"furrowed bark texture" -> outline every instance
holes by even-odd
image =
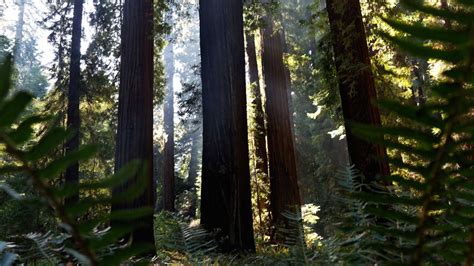
[[[371,125],[382,125],[378,108],[374,102],[377,99],[374,78],[371,67],[368,49],[359,0],[326,0],[331,30],[333,37],[333,46],[335,57],[336,68],[338,73],[339,87],[343,113],[346,126],[346,132],[350,161],[364,176],[363,183],[369,183],[377,179],[378,176],[389,175],[389,166],[384,160],[387,155],[384,147],[370,143],[355,136],[352,132],[349,123],[354,122]]]
[[[200,7],[202,74],[203,96],[203,170],[201,200],[201,223],[208,229],[220,229],[222,236],[227,238],[224,248],[228,250],[253,251],[255,248],[253,234],[251,204],[251,198],[246,114],[245,71],[243,27],[243,4],[241,0],[200,0]]]
[[[67,128],[73,132],[73,135],[66,143],[65,151],[67,155],[79,148],[80,142],[80,124],[81,126],[80,111],[81,73],[80,66],[81,52],[82,22],[83,0],[75,0],[74,5],[72,31],[71,54],[70,73],[68,93],[67,118]],[[79,163],[77,162],[68,167],[65,174],[66,183],[71,184],[77,184],[79,181]],[[79,198],[79,193],[65,199],[65,204],[68,205],[78,202]]]
[[[144,207],[154,208],[155,199],[153,173],[153,49],[152,27],[153,23],[153,9],[151,0],[126,0],[124,3],[122,33],[120,85],[119,98],[118,123],[115,170],[116,172],[126,164],[136,159],[140,160],[146,164],[146,174],[135,176],[134,182],[144,182],[146,189],[140,196],[133,200],[119,204],[113,204],[112,210],[129,209]],[[141,225],[133,234],[133,240],[137,242],[154,243],[153,218],[151,213],[150,215],[134,222]],[[114,190],[114,195],[127,190],[131,184],[127,184]]]
[[[283,58],[283,43],[281,31],[274,31],[274,22],[270,16],[265,16],[265,27],[261,29],[262,43],[262,61],[263,73],[265,84],[266,104],[267,126],[268,150],[269,158],[271,199],[271,209],[274,226],[281,226],[280,223],[285,222],[281,214],[284,211],[294,211],[294,208],[299,208],[301,203],[298,184],[295,153],[294,143],[294,139],[290,114],[288,84]]]

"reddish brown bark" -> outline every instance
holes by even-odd
[[[389,165],[383,160],[387,156],[385,148],[371,143],[357,137],[353,134],[349,123],[354,122],[377,126],[382,124],[378,108],[374,102],[377,99],[374,78],[372,73],[370,60],[359,0],[326,0],[331,30],[333,37],[333,46],[335,57],[335,61],[339,83],[339,88],[344,119],[346,124],[346,132],[350,161],[364,176],[362,182],[367,183],[376,180],[378,176],[389,175]]]
[[[81,73],[80,66],[81,52],[80,52],[82,32],[82,22],[83,0],[74,0],[74,6],[72,30],[71,56],[70,69],[69,88],[67,98],[68,98],[67,113],[67,129],[73,132],[73,136],[66,142],[65,151],[67,155],[79,148],[80,142],[80,126],[81,122],[80,117],[80,99]],[[75,184],[79,183],[79,163],[77,162],[68,167],[65,174],[66,183],[71,184]],[[79,193],[67,198],[65,202],[68,205],[78,202],[79,198]]]
[[[201,202],[201,222],[208,230],[219,229],[221,234],[224,238],[224,244],[223,248],[229,251],[236,250],[254,251],[255,247],[253,235],[248,147],[246,108],[244,44],[243,31],[243,4],[241,0],[200,0],[201,49],[203,98],[203,167]]]
[[[136,199],[123,203],[112,205],[112,210],[129,209],[144,207],[154,208],[155,199],[153,173],[153,71],[153,9],[151,0],[124,0],[122,31],[120,81],[119,95],[118,126],[116,148],[115,172],[131,161],[138,159],[146,164],[146,173],[142,175],[137,175],[134,180],[145,184],[145,191]],[[154,243],[153,218],[151,214],[133,222],[140,226],[133,234],[133,241],[138,242]],[[113,190],[114,195],[126,191],[130,183]]]
[[[295,207],[299,208],[301,203],[298,184],[295,153],[293,132],[289,108],[289,102],[288,83],[283,58],[283,44],[282,33],[278,31],[274,32],[274,23],[271,17],[267,16],[265,19],[265,27],[261,29],[262,43],[262,63],[265,85],[266,103],[267,129],[271,195],[270,196],[273,225],[278,226],[284,220],[281,214],[285,211],[293,211]]]

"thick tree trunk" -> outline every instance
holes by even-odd
[[[250,33],[246,35],[247,45],[246,49],[248,57],[249,71],[249,75],[253,100],[254,108],[254,116],[255,130],[253,133],[253,139],[255,148],[256,162],[256,170],[259,175],[263,175],[265,180],[268,176],[268,161],[266,143],[266,138],[265,119],[263,110],[262,97],[260,89],[260,84],[256,53],[255,36]]]
[[[122,33],[120,81],[119,96],[118,122],[115,169],[116,173],[123,166],[132,161],[138,159],[146,164],[146,174],[136,176],[134,182],[143,182],[146,188],[142,195],[129,202],[112,205],[112,210],[129,209],[144,207],[154,208],[155,199],[153,173],[153,68],[153,8],[151,0],[124,0]],[[153,216],[151,215],[142,218],[135,223],[143,225],[133,233],[133,241],[138,242],[154,243]],[[127,184],[114,190],[114,195],[127,190],[130,184]]]
[[[352,133],[349,123],[354,122],[376,126],[381,124],[379,110],[374,102],[376,99],[376,89],[369,56],[368,49],[359,0],[326,0],[333,41],[336,67],[338,73],[339,87],[344,119],[346,124],[346,132],[350,161],[364,176],[362,182],[367,183],[376,180],[378,176],[389,175],[389,164],[383,161],[387,156],[385,148],[368,142],[357,137]]]
[[[190,159],[189,166],[188,177],[187,182],[190,187],[191,194],[190,205],[187,213],[190,218],[195,218],[196,216],[197,197],[196,188],[196,182],[198,174],[199,152],[199,144],[200,130],[199,128],[194,132],[192,134],[192,139]]]
[[[67,129],[73,132],[73,136],[66,142],[66,155],[78,149],[80,144],[80,126],[81,122],[80,117],[80,107],[81,75],[80,64],[81,54],[82,22],[83,0],[74,0],[74,6],[72,32],[71,52],[70,71],[67,113]],[[79,181],[79,164],[76,162],[67,168],[65,176],[67,184],[77,184]],[[66,205],[73,204],[79,201],[79,194],[76,194],[66,199]]]
[[[243,4],[241,0],[200,0],[200,5],[202,76],[203,96],[203,170],[201,200],[201,222],[208,230],[220,229],[222,236],[226,238],[224,248],[228,250],[253,251],[255,247],[253,235],[248,147],[246,108],[244,46],[243,29]]]
[[[167,80],[167,87],[164,111],[164,123],[166,139],[164,150],[164,171],[163,194],[163,207],[165,211],[175,212],[175,187],[174,164],[175,163],[174,156],[174,95],[173,80],[175,71],[174,60],[174,48],[171,42],[166,49],[165,53]]]
[[[299,208],[301,203],[298,184],[293,133],[289,107],[287,76],[283,60],[283,42],[281,32],[274,32],[274,24],[271,17],[265,16],[265,27],[261,29],[262,43],[262,63],[266,97],[267,130],[269,162],[270,169],[271,209],[274,226],[281,226],[285,221],[282,216],[282,212],[287,211],[294,211],[294,208]]]
[[[13,59],[16,63],[19,60],[21,52],[21,47],[23,43],[23,32],[24,26],[25,20],[24,22],[25,4],[25,0],[19,0],[18,3],[19,10],[18,19],[16,27],[15,42],[13,49]]]

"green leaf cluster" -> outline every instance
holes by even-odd
[[[459,264],[472,265],[474,260],[474,164],[473,149],[474,117],[473,113],[474,99],[474,19],[473,1],[455,1],[459,8],[455,9],[442,9],[417,1],[403,0],[402,4],[408,9],[439,20],[452,22],[452,27],[427,25],[413,25],[389,18],[383,20],[402,35],[395,36],[382,32],[383,37],[415,57],[443,62],[450,67],[443,74],[443,79],[432,87],[434,100],[428,103],[416,106],[404,104],[391,100],[383,100],[378,103],[384,110],[412,123],[405,125],[386,127],[377,127],[362,125],[354,125],[354,131],[362,137],[373,142],[418,158],[415,162],[401,158],[389,158],[390,164],[413,174],[409,177],[394,174],[382,180],[391,185],[381,190],[357,192],[352,195],[366,203],[365,212],[376,219],[375,223],[367,225],[366,231],[377,233],[377,237],[373,237],[367,240],[371,251],[376,251],[375,259],[387,263],[409,263],[413,265],[432,264]]]
[[[35,125],[51,121],[52,117],[45,117],[37,115],[23,115],[33,98],[29,93],[21,91],[15,93],[11,93],[12,58],[8,56],[5,63],[0,65],[0,151],[2,155],[10,158],[7,163],[0,168],[0,182],[5,174],[22,173],[29,177],[29,181],[42,200],[53,209],[59,225],[68,236],[70,241],[65,241],[60,250],[65,257],[61,260],[72,261],[85,265],[116,265],[137,255],[150,250],[152,247],[142,244],[126,243],[110,251],[120,240],[127,240],[132,232],[141,225],[129,222],[148,215],[154,210],[148,208],[114,211],[98,215],[91,219],[83,218],[89,210],[98,206],[107,206],[113,203],[119,203],[136,198],[143,190],[145,185],[138,181],[130,182],[132,177],[141,174],[143,168],[140,162],[136,161],[129,164],[111,177],[72,184],[67,183],[58,185],[53,182],[72,164],[92,158],[96,152],[96,146],[84,146],[75,152],[49,160],[51,153],[66,142],[73,132],[57,127],[53,127],[41,134],[36,142]],[[128,190],[116,196],[88,196],[82,197],[75,203],[65,204],[65,199],[78,194],[88,194],[83,192],[105,189],[109,190],[126,182],[130,184]],[[23,196],[15,191],[4,182],[0,187],[18,200],[22,200]],[[10,261],[12,257],[6,253],[5,258]],[[109,227],[111,220],[113,226]]]

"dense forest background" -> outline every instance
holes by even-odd
[[[121,263],[239,264],[352,265],[400,264],[421,265],[474,265],[473,109],[474,105],[474,1],[470,0],[128,0],[4,0],[0,2],[0,265],[39,264],[117,265]]]

